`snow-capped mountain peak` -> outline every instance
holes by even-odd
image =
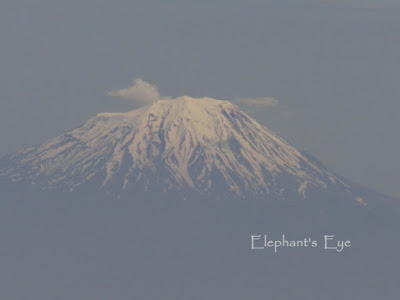
[[[20,151],[8,157],[10,167],[0,169],[0,175],[11,177],[14,181],[23,180],[48,188],[60,188],[72,191],[91,182],[97,182],[101,189],[128,190],[133,188],[171,190],[189,189],[204,194],[224,189],[237,195],[249,193],[261,195],[271,195],[283,197],[287,194],[305,196],[309,188],[325,189],[329,186],[343,183],[335,174],[305,155],[258,123],[230,102],[205,98],[198,99],[185,96],[172,100],[160,100],[149,106],[123,113],[100,113],[80,126],[43,144]]]

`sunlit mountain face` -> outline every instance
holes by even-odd
[[[294,201],[317,197],[324,198],[338,196],[356,206],[367,208],[369,201],[384,197],[378,194],[365,191],[335,174],[310,155],[300,151],[258,123],[231,102],[206,98],[197,99],[186,96],[172,100],[160,100],[149,106],[125,113],[100,113],[80,126],[45,143],[15,153],[3,159],[0,171],[2,179],[21,182],[47,190],[78,191],[84,189],[91,189],[118,196],[136,197],[147,194],[174,193],[177,197],[238,198],[254,198],[269,201],[275,200]]]

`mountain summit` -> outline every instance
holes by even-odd
[[[363,198],[353,193],[350,185],[309,155],[299,151],[258,123],[230,102],[205,98],[197,99],[185,96],[172,100],[160,100],[151,105],[125,113],[100,113],[80,126],[43,144],[29,148],[6,157],[0,167],[0,176],[15,181],[23,181],[48,189],[76,190],[87,186],[91,186],[118,194],[122,191],[149,192],[188,191],[203,195],[218,195],[229,194],[240,197],[251,195],[277,199],[289,199],[306,198],[311,191],[343,190],[351,194],[352,198],[365,205]]]

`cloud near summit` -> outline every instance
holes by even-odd
[[[158,90],[157,86],[147,82],[140,78],[134,80],[131,86],[123,89],[119,89],[111,90],[108,94],[109,96],[114,97],[122,98],[129,102],[130,104],[135,105],[147,105],[159,100],[174,100],[170,97],[161,96]],[[243,98],[238,98],[231,100],[231,102],[239,105],[243,105],[249,107],[273,107],[278,106],[279,103],[277,99],[272,97],[268,97],[252,98],[245,97]]]
[[[273,107],[278,106],[279,103],[277,99],[273,97],[264,97],[260,98],[238,98],[231,101],[240,105],[241,104],[248,106],[263,107]]]
[[[123,89],[118,89],[110,91],[108,95],[112,97],[119,97],[124,99],[128,101],[129,103],[134,104],[146,105],[162,99],[156,86],[149,83],[139,78],[133,81],[133,83],[130,87]]]

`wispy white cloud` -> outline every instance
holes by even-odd
[[[110,91],[108,95],[112,97],[118,97],[122,98],[126,100],[132,104],[138,104],[143,105],[150,104],[161,99],[161,97],[157,87],[139,78],[133,81],[133,83],[130,87],[122,89],[118,89]]]
[[[247,106],[260,107],[275,107],[279,105],[279,101],[276,98],[272,97],[263,97],[261,98],[237,98],[232,101],[233,102],[238,104],[242,104]]]
[[[115,89],[110,91],[108,95],[112,97],[123,98],[131,104],[136,105],[147,105],[159,100],[173,100],[176,98],[167,97],[160,95],[157,86],[143,80],[144,79],[139,78],[134,80],[131,86],[121,89]],[[231,102],[248,108],[252,108],[273,107],[278,106],[279,103],[277,99],[272,97],[264,97],[256,98],[244,97],[242,98],[238,98],[231,100]]]

